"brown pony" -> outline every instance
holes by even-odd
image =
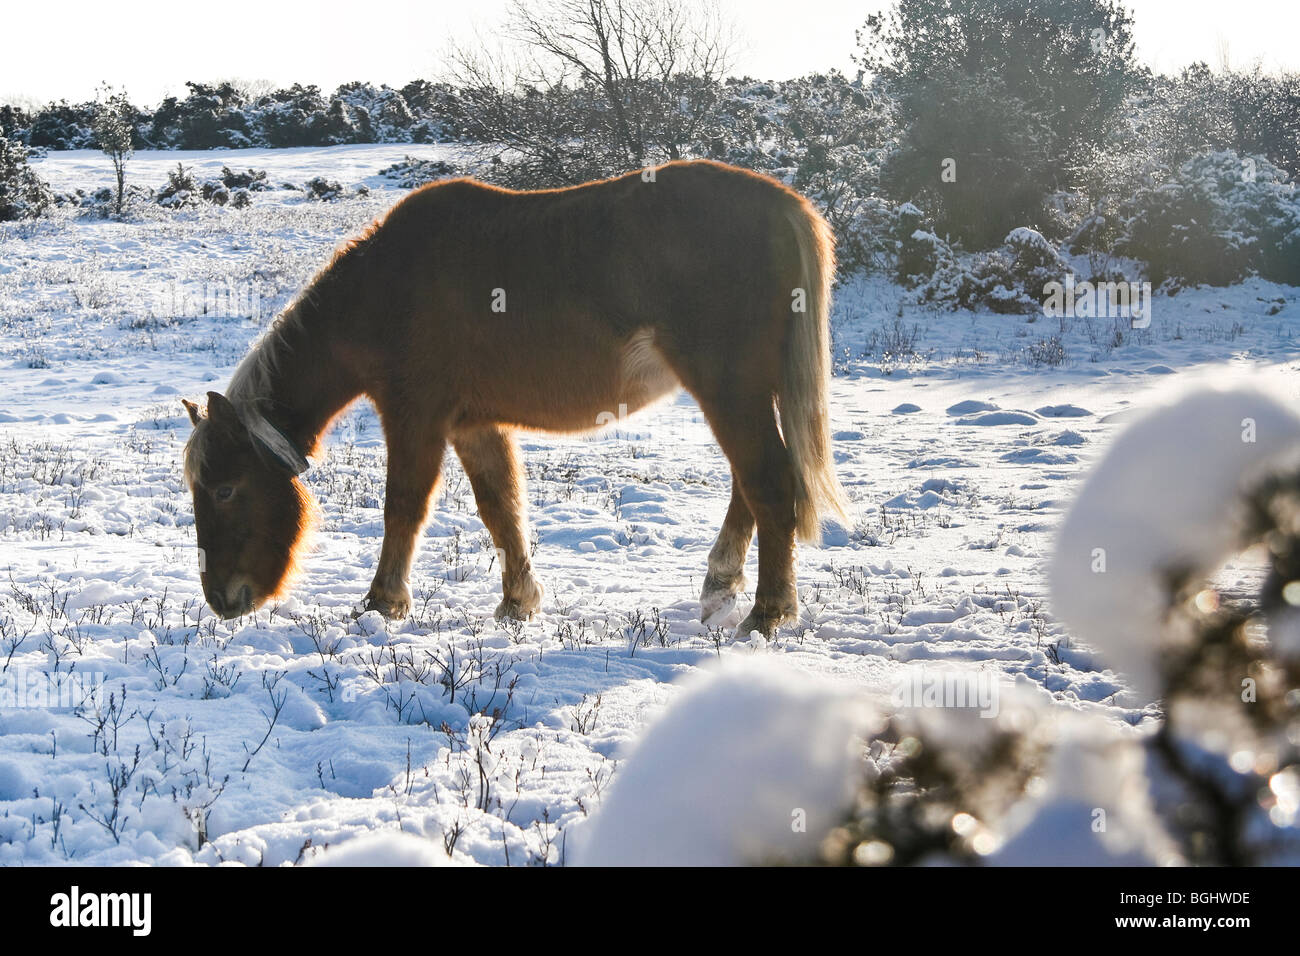
[[[185,452],[185,477],[192,490],[204,592],[214,611],[227,618],[246,613],[284,591],[315,506],[299,479],[333,418],[363,394],[378,408],[388,447],[384,540],[365,606],[397,619],[408,612],[412,555],[449,442],[464,465],[484,523],[502,555],[503,597],[495,615],[525,619],[539,609],[543,592],[530,564],[521,466],[512,432],[518,429],[571,432],[593,429],[622,405],[635,410],[682,386],[696,398],[732,468],[732,491],[724,525],[710,552],[701,598],[703,620],[730,606],[745,584],[743,564],[757,526],[760,567],[754,606],[738,631],[769,633],[798,613],[793,560],[795,537],[816,541],[827,508],[843,516],[843,493],[832,469],[827,402],[829,371],[828,304],[834,266],[831,230],[807,200],[771,179],[710,161],[678,162],[564,190],[510,191],[463,179],[431,184],[412,193],[337,254],[240,363],[225,396],[208,392],[207,414],[185,402],[195,427]]]

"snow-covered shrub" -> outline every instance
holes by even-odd
[[[1242,157],[1231,151],[1199,154],[1183,164],[1171,180],[1141,190],[1119,209],[1125,224],[1116,245],[1117,252],[1146,262],[1148,278],[1154,283],[1229,285],[1253,271],[1270,280],[1286,283],[1300,282],[1300,199],[1282,171],[1262,157]]]
[[[367,83],[357,82],[344,84],[335,91],[334,99],[341,100],[349,110],[359,141],[394,142],[433,142],[448,139],[441,120],[443,98],[447,91],[446,87],[422,81],[416,81],[399,90],[382,85],[377,88]]]
[[[105,186],[87,193],[79,189],[71,193],[61,193],[56,195],[55,200],[58,205],[70,205],[79,207],[83,215],[93,218],[104,218],[115,214],[116,206],[116,194],[113,188]],[[148,202],[155,200],[154,190],[131,183],[125,186],[124,205],[128,206],[135,203]]]
[[[351,107],[340,98],[332,98],[323,115],[313,117],[311,127],[314,136],[321,145],[331,145],[373,141],[374,135],[368,112],[362,107]]]
[[[22,143],[0,136],[0,221],[7,221],[38,216],[52,204],[54,198],[48,186],[28,165],[28,150]]]
[[[1162,818],[1190,861],[1226,864],[1296,862],[1300,846],[1300,742],[1294,733],[1296,700],[1300,693],[1300,595],[1296,581],[1300,579],[1300,415],[1267,395],[1243,390],[1195,392],[1133,424],[1116,442],[1084,486],[1061,529],[1051,572],[1054,609],[1074,631],[1127,673],[1139,693],[1161,696],[1166,719],[1148,745],[1152,794]],[[1224,593],[1210,580],[1227,559],[1244,550],[1258,555],[1268,571],[1257,594]]]
[[[1067,355],[1065,347],[1059,334],[1054,334],[1038,340],[1025,347],[1025,360],[1031,367],[1044,366],[1055,367],[1061,365],[1066,359]]]
[[[1011,231],[1004,240],[1003,248],[1009,252],[1012,262],[1012,274],[1024,290],[1042,295],[1043,287],[1049,283],[1062,281],[1069,268],[1054,245],[1036,230],[1022,226]]]
[[[247,99],[243,91],[230,82],[223,82],[215,85],[187,82],[189,93],[184,100],[173,97],[166,98],[153,113],[150,137],[155,145],[185,149],[244,148],[258,144],[257,130],[253,129],[247,110]]]
[[[31,126],[31,117],[26,110],[19,106],[8,104],[0,104],[0,138],[7,138],[25,142],[25,137]]]
[[[1250,71],[1224,69],[1215,71],[1202,62],[1185,68],[1176,76],[1155,77],[1151,93],[1140,99],[1141,149],[1154,155],[1167,173],[1204,150],[1230,150],[1242,155],[1264,155],[1294,178],[1300,175],[1300,128],[1294,120],[1300,112],[1300,72],[1266,72],[1258,64]]]
[[[230,191],[221,180],[207,180],[200,186],[200,194],[203,201],[222,206],[226,205],[230,198]]]
[[[912,203],[904,203],[894,211],[893,232],[895,238],[897,254],[895,270],[898,281],[909,287],[915,287],[929,282],[937,272],[952,266],[953,254],[947,242],[935,234],[921,211]]]
[[[228,167],[223,167],[219,178],[197,182],[191,169],[178,162],[175,169],[168,172],[168,182],[153,195],[154,201],[167,208],[176,209],[199,205],[204,202],[214,205],[243,208],[251,204],[251,192],[270,189],[265,171],[248,170],[244,172],[234,172]]]
[[[343,195],[343,186],[336,181],[330,180],[322,176],[317,176],[306,182],[304,186],[309,198],[321,201],[335,201]]]
[[[880,196],[880,171],[894,131],[887,98],[861,81],[850,81],[836,70],[827,75],[818,74],[782,84],[782,95],[787,105],[777,131],[781,143],[795,161],[791,185],[814,202],[830,224],[836,235],[837,260],[845,270],[875,267],[888,251],[890,204]]]
[[[244,189],[251,191],[262,191],[271,189],[265,170],[255,170],[250,168],[242,172],[233,171],[227,166],[222,166],[220,180],[229,190]]]
[[[168,172],[168,182],[155,193],[155,200],[158,204],[171,209],[181,208],[198,204],[202,197],[199,184],[194,179],[192,169],[178,162],[176,168]]]
[[[459,175],[456,165],[440,160],[419,159],[408,155],[402,160],[380,170],[380,175],[394,181],[403,188],[414,189],[430,182]]]
[[[899,271],[901,281],[914,288],[917,300],[959,308],[986,308],[999,313],[1028,314],[1040,309],[1049,282],[1062,282],[1069,268],[1053,245],[1038,232],[1027,227],[1018,227],[1008,234],[1001,248],[971,255],[959,255],[933,233],[921,229],[900,244]],[[1051,353],[1045,351],[1039,358],[1046,362]]]

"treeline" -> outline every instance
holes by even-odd
[[[317,86],[297,84],[260,95],[231,82],[212,84],[186,82],[187,96],[166,98],[153,110],[131,104],[129,117],[135,149],[206,150],[228,148],[315,146],[375,142],[436,142],[456,137],[459,126],[453,116],[455,97],[450,87],[417,79],[398,89],[359,82],[345,84],[326,97]],[[10,105],[0,106],[0,132],[31,148],[61,150],[98,148],[94,126],[101,104],[94,101],[72,104],[60,100],[30,113]]]
[[[167,99],[154,110],[125,108],[135,147],[201,149],[381,142],[460,142],[478,153],[476,176],[520,188],[564,186],[676,158],[709,157],[760,171],[788,182],[818,203],[836,231],[844,268],[887,268],[935,301],[1030,308],[1035,290],[1007,287],[1019,272],[1037,277],[1044,269],[1037,241],[1006,243],[1014,231],[1028,228],[1061,253],[1090,255],[1096,279],[1106,279],[1121,257],[1139,261],[1154,281],[1226,283],[1252,273],[1300,285],[1300,205],[1293,186],[1300,169],[1300,74],[1190,66],[1174,76],[1156,75],[1135,60],[1131,15],[1120,0],[1066,0],[1026,6],[1021,0],[897,0],[887,12],[867,19],[858,35],[857,76],[828,72],[777,83],[727,76],[723,37],[679,0],[534,0],[516,7],[505,31],[535,51],[526,67],[506,68],[480,52],[455,56],[445,84],[418,80],[398,88],[350,82],[328,96],[302,85],[255,95],[232,84],[189,84],[187,97]],[[0,126],[14,148],[91,148],[97,104],[57,104],[30,114],[0,107]]]

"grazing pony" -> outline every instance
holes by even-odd
[[[827,401],[830,360],[828,310],[834,263],[831,229],[808,201],[770,178],[709,161],[681,161],[571,188],[516,192],[461,178],[429,185],[411,193],[334,257],[240,363],[225,395],[209,391],[206,412],[186,400],[194,429],[185,451],[185,478],[192,491],[204,594],[215,612],[227,618],[247,613],[285,590],[316,505],[299,479],[333,418],[361,395],[375,403],[388,447],[384,542],[364,606],[396,619],[409,612],[412,555],[449,442],[465,467],[483,521],[502,556],[503,597],[496,616],[526,619],[539,609],[543,592],[530,563],[522,472],[513,433],[517,428],[567,433],[593,429],[622,406],[634,411],[682,386],[697,400],[732,468],[732,491],[723,527],[710,552],[701,597],[702,620],[730,607],[746,584],[742,567],[756,527],[760,566],[753,608],[737,633],[771,632],[798,613],[793,562],[795,538],[816,541],[826,510],[844,515],[842,490],[832,469]]]

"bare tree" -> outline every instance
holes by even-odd
[[[483,48],[453,52],[453,79],[462,90],[462,110],[470,138],[510,153],[527,178],[542,183],[563,184],[690,155],[716,117],[721,85],[731,61],[734,33],[711,0],[545,0],[526,3],[513,0],[503,36],[514,45],[514,54],[494,54]]]

